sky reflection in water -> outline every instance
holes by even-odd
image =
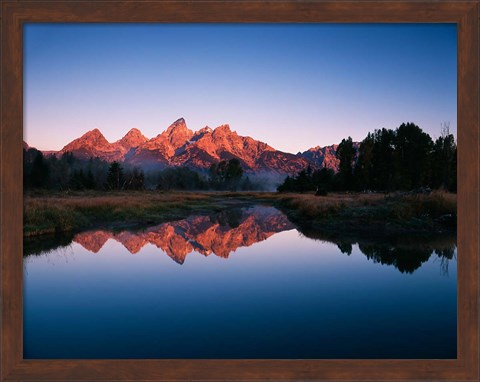
[[[149,228],[136,233],[99,231],[84,232],[74,237],[70,245],[36,255],[26,256],[24,260],[24,358],[456,358],[456,242],[447,240],[392,244],[368,242],[330,242],[310,239],[299,233],[283,214],[272,207],[258,207],[209,216],[192,216],[186,219]]]

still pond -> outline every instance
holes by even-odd
[[[80,233],[46,244],[38,240],[25,242],[24,273],[24,357],[28,359],[70,358],[75,359],[110,358],[270,358],[297,359],[334,358],[456,358],[457,324],[457,278],[455,237],[356,239],[347,234],[333,237],[320,233],[304,235],[276,208],[264,206],[255,206],[209,215],[196,216],[135,231],[94,230]]]

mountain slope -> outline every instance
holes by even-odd
[[[337,172],[339,168],[339,161],[336,157],[336,151],[339,145],[334,145],[322,147],[318,146],[311,148],[308,150],[297,154],[298,157],[304,158],[314,166],[320,168],[324,166]]]
[[[122,161],[129,165],[159,169],[169,166],[186,166],[197,169],[208,169],[211,165],[220,161],[237,158],[246,172],[254,173],[264,172],[282,174],[294,174],[305,168],[310,164],[313,168],[320,168],[325,164],[327,168],[338,170],[338,159],[334,156],[338,145],[323,147],[318,146],[297,154],[286,153],[275,149],[266,143],[259,141],[247,136],[242,136],[231,130],[228,124],[222,125],[214,129],[207,126],[197,131],[193,131],[188,128],[184,119],[180,118],[170,125],[165,131],[150,139],[146,137],[137,129],[133,128],[126,135],[116,142],[110,143],[98,129],[91,130],[68,144],[58,152],[57,156],[69,151],[79,158],[86,159],[96,157],[108,161]]]

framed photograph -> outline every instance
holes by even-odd
[[[474,381],[479,380],[479,240],[480,236],[479,1],[166,1],[60,1],[4,0],[1,5],[1,216],[1,381],[238,380],[431,380]]]

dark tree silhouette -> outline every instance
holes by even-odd
[[[374,141],[372,161],[372,185],[375,190],[385,191],[394,189],[394,146],[395,132],[392,130],[384,128],[380,130],[375,130],[374,135]]]
[[[123,169],[119,162],[115,161],[110,164],[110,165],[107,176],[107,189],[114,190],[118,190],[123,189],[125,185],[125,181],[123,171]]]
[[[238,189],[240,185],[240,181],[243,175],[243,170],[241,166],[240,162],[236,157],[227,161],[223,160],[217,164],[212,164],[209,171],[211,184],[213,188],[224,189],[229,189],[233,190]]]
[[[348,139],[343,139],[339,145],[336,152],[336,156],[339,160],[338,182],[340,189],[345,190],[351,190],[354,188],[353,177],[353,169],[355,161],[356,151],[351,137],[346,138]]]
[[[432,160],[431,163],[432,177],[431,184],[433,188],[442,188],[451,191],[456,191],[456,145],[454,136],[450,133],[448,124],[443,124],[441,136],[436,140],[433,146]]]
[[[128,172],[125,176],[126,179],[125,184],[125,188],[131,190],[140,190],[145,189],[145,178],[144,173],[140,168],[136,167],[134,167],[131,172]]]
[[[416,125],[412,123],[404,123],[397,129],[394,143],[395,151],[395,172],[396,176],[395,183],[397,189],[413,189],[422,186],[427,186],[431,177],[430,167],[431,161],[430,155],[432,150],[433,142],[429,135],[425,133]]]
[[[355,165],[354,171],[355,185],[357,190],[370,190],[374,188],[373,179],[373,161],[375,140],[373,134],[368,133],[367,137],[360,143],[357,163]]]
[[[43,154],[37,150],[35,158],[32,165],[30,177],[30,183],[33,188],[43,188],[47,186],[49,180],[50,170],[48,165],[44,158]]]
[[[160,172],[158,176],[157,189],[162,190],[202,190],[206,188],[206,180],[202,177],[196,172],[188,168],[184,167],[177,167],[175,168],[168,168]]]

